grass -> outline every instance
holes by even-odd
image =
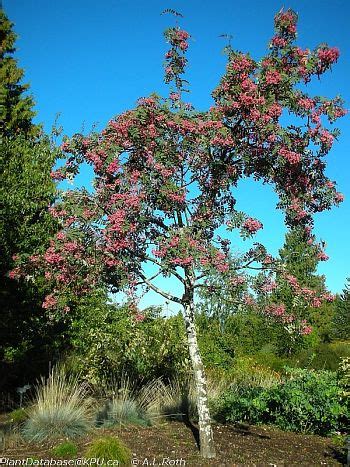
[[[23,425],[23,424],[28,418],[28,413],[26,409],[22,408],[19,408],[14,410],[8,414],[8,417],[11,423],[11,424],[19,426]]]
[[[98,460],[104,460],[104,463],[98,465],[108,465],[105,461],[118,461],[118,465],[123,465],[130,464],[131,458],[131,452],[129,448],[121,441],[117,437],[107,436],[93,440],[89,447],[85,452],[85,458],[92,458]]]
[[[150,383],[144,386],[140,389],[136,387],[125,374],[118,380],[114,379],[105,385],[101,395],[103,403],[97,415],[97,425],[107,427],[119,425],[139,425],[146,426],[152,423],[151,417],[155,399],[155,383]]]
[[[67,441],[62,443],[58,445],[52,449],[52,456],[74,458],[78,453],[78,449],[76,445],[72,442]]]
[[[25,423],[22,431],[25,439],[35,442],[40,442],[47,439],[54,439],[59,437],[72,438],[82,435],[89,431],[92,426],[93,412],[92,402],[88,392],[88,386],[85,384],[80,384],[75,377],[67,377],[62,369],[54,369],[47,380],[42,379],[40,384],[37,385],[34,403],[28,411],[28,419]]]

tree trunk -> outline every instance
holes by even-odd
[[[203,365],[199,350],[195,326],[194,308],[193,299],[185,303],[184,304],[184,316],[187,334],[190,358],[194,375],[199,423],[200,454],[204,458],[213,458],[216,456],[210,415],[209,411],[208,402],[206,379]]]

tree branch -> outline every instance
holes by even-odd
[[[161,263],[154,259],[148,256],[143,256],[143,260],[152,262],[152,263],[156,265],[160,268],[163,269],[163,265]],[[185,282],[182,276],[175,271],[173,270],[171,270],[171,274],[173,274],[183,285]]]
[[[145,284],[147,284],[149,287],[151,289],[157,293],[161,295],[165,298],[171,301],[182,304],[182,303],[181,299],[170,294],[162,290],[153,284],[141,273],[140,275],[142,278]]]

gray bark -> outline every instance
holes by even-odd
[[[186,328],[190,356],[195,384],[199,424],[200,452],[202,457],[207,458],[213,458],[216,456],[208,402],[206,379],[203,365],[199,350],[195,326],[194,308],[193,299],[193,294],[183,303],[184,309],[184,317]]]

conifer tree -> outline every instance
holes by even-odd
[[[350,278],[347,278],[347,282],[343,291],[339,298],[336,302],[336,307],[335,314],[333,322],[334,330],[334,337],[341,339],[348,339],[350,335]]]
[[[30,254],[46,246],[50,235],[55,230],[55,223],[48,212],[48,208],[55,198],[56,189],[50,175],[56,155],[49,138],[42,133],[39,125],[34,124],[32,120],[35,115],[33,98],[27,94],[28,85],[21,83],[25,72],[17,66],[17,61],[14,57],[16,35],[12,29],[13,25],[5,15],[4,11],[0,10],[0,186],[0,309],[1,326],[0,337],[0,372],[3,377],[0,381],[0,386],[26,383],[20,376],[26,377],[24,372],[18,366],[21,361],[27,369],[26,359],[31,358],[32,372],[34,363],[29,354],[36,346],[44,346],[47,341],[47,319],[43,317],[40,305],[43,298],[39,284],[17,283],[8,277],[8,273],[13,267],[16,253],[23,250]]]
[[[32,97],[26,94],[30,85],[21,83],[25,72],[17,66],[17,60],[14,58],[16,35],[12,29],[13,25],[9,20],[2,9],[0,11],[0,133],[1,137],[6,136],[14,136],[20,134],[31,136],[37,135],[39,131],[39,127],[33,124],[32,120],[35,115],[33,108],[34,104]]]

